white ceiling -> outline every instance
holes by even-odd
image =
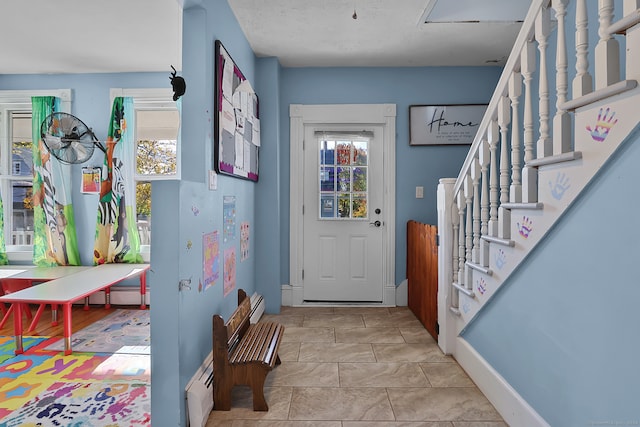
[[[509,53],[530,4],[529,0],[227,0],[257,56],[276,56],[284,67],[331,66],[436,66],[502,65]],[[0,10],[0,74],[70,73],[170,71],[170,64],[181,70],[182,3],[202,4],[209,0],[1,0]],[[355,10],[358,19],[352,19]]]
[[[182,9],[177,0],[0,0],[0,74],[69,73],[171,71],[170,64],[181,68]]]
[[[254,51],[259,56],[277,56],[284,67],[321,66],[451,66],[504,64],[521,26],[517,21],[524,20],[531,0],[270,0],[228,0]],[[423,24],[425,12],[430,11],[427,24]],[[352,18],[355,9],[358,19]]]

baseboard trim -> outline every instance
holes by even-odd
[[[303,288],[285,284],[281,285],[281,286],[281,306],[300,306],[304,304],[303,297]],[[406,300],[406,286],[399,291],[394,285],[387,285],[383,291],[383,300],[382,305],[387,306],[407,305]],[[399,305],[398,303],[399,298],[401,303]]]
[[[454,356],[457,361],[497,410],[508,425],[516,426],[541,427],[549,427],[549,425],[495,369],[489,365],[485,359],[466,341],[458,336]]]
[[[292,286],[287,284],[283,284],[282,286],[281,284],[281,306],[285,306],[289,307],[292,306],[293,294]]]

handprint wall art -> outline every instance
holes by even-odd
[[[549,187],[551,191],[551,196],[557,200],[561,200],[566,192],[570,187],[570,179],[562,172],[558,172],[556,176],[555,183],[549,180]]]
[[[524,216],[523,215],[522,221],[516,223],[518,231],[521,236],[525,238],[528,238],[533,228],[533,223],[528,217]]]
[[[498,250],[495,255],[495,265],[498,270],[502,270],[506,263],[506,255],[504,251],[505,250],[499,249]]]
[[[597,117],[595,126],[592,128],[590,125],[586,126],[586,129],[590,134],[593,140],[597,142],[604,142],[608,135],[610,131],[615,125],[618,121],[616,118],[614,121],[615,112],[613,112],[609,115],[611,109],[607,108],[603,111],[601,107]]]
[[[486,291],[486,283],[484,279],[482,278],[480,278],[480,279],[476,281],[476,288],[481,295],[484,295]]]

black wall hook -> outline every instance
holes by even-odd
[[[183,77],[176,75],[177,73],[176,69],[171,64],[172,71],[170,79],[171,83],[174,94],[173,96],[173,100],[176,101],[185,93],[186,89],[186,83]]]

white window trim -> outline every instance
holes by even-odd
[[[173,96],[172,88],[110,88],[110,106],[116,97],[129,97],[133,98],[136,109],[144,109],[144,105],[148,104],[150,109],[176,109],[176,103],[172,100]],[[181,180],[181,159],[180,138],[178,137],[176,149],[176,173],[170,176],[162,175],[146,175],[142,176],[137,174],[134,167],[132,173],[136,181],[140,181]],[[141,245],[141,253],[144,262],[150,262],[150,245]]]
[[[113,102],[116,97],[132,97],[137,109],[145,109],[144,105],[148,103],[150,109],[176,109],[175,103],[172,99],[173,93],[170,88],[111,88],[110,91],[110,105],[113,105]],[[164,175],[147,175],[141,176],[132,171],[136,181],[178,180],[181,180],[181,161],[180,138],[178,138],[176,149],[176,173],[170,176]],[[144,107],[140,108],[141,104]]]
[[[34,96],[54,96],[60,99],[60,111],[71,113],[72,89],[52,89],[50,90],[0,90],[0,131],[0,147],[8,147],[9,133],[9,126],[7,122],[8,111],[15,110],[24,109],[32,110],[32,104],[31,98]],[[9,245],[7,239],[5,240],[7,255],[10,262],[32,262],[33,256],[33,245]],[[3,153],[3,159],[7,154]],[[5,220],[5,230],[7,223]],[[5,232],[5,237],[9,234]]]

